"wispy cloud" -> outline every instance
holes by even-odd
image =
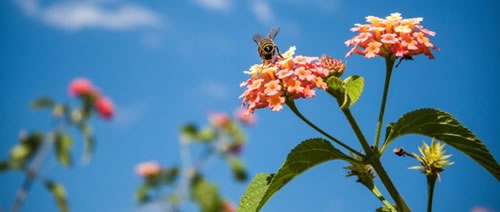
[[[202,93],[203,94],[208,97],[211,98],[219,100],[227,99],[230,93],[227,85],[217,81],[207,80],[200,82],[200,86],[199,88]]]
[[[66,30],[80,30],[90,28],[113,30],[127,30],[145,27],[150,28],[155,28],[160,27],[161,19],[156,13],[146,8],[137,5],[129,4],[122,4],[106,5],[102,2],[94,1],[73,1],[57,3],[51,5],[43,6],[36,0],[18,0],[19,4],[21,8],[26,14],[34,17],[49,25]]]
[[[204,8],[215,11],[224,12],[230,11],[232,8],[232,4],[233,4],[232,0],[194,0],[194,3]]]
[[[122,105],[118,104],[117,106],[117,110],[116,115],[113,120],[113,126],[119,128],[127,128],[131,127],[135,124],[139,123],[144,116],[146,115],[150,108],[148,103],[144,101],[140,101],[130,104],[126,105]]]
[[[268,25],[272,24],[272,23],[274,19],[272,10],[271,6],[267,0],[253,0],[252,3],[252,11],[258,20],[262,23]]]

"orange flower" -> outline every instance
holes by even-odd
[[[246,88],[240,98],[243,98],[242,106],[247,106],[246,114],[250,114],[259,108],[269,107],[274,111],[278,111],[282,109],[286,99],[311,98],[315,96],[314,88],[327,89],[325,78],[334,73],[326,67],[323,67],[319,57],[294,56],[295,47],[291,47],[288,51],[283,54],[283,58],[278,58],[272,63],[264,65],[258,64],[251,67],[249,71],[244,72],[252,77],[239,85]]]
[[[424,19],[420,18],[403,19],[400,13],[393,13],[384,19],[373,16],[366,17],[367,24],[363,25],[359,24],[355,24],[355,27],[350,30],[354,32],[358,32],[360,33],[344,43],[353,48],[346,54],[346,58],[355,53],[362,55],[368,58],[372,58],[376,56],[389,57],[393,56],[398,57],[409,57],[424,54],[431,59],[435,58],[433,57],[431,49],[437,49],[427,36],[435,36],[436,33],[424,28],[420,23]]]
[[[144,177],[147,177],[156,175],[160,173],[161,169],[161,167],[157,162],[153,161],[147,161],[149,162],[144,162],[137,165],[135,170],[137,175]]]

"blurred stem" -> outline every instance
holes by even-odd
[[[315,125],[302,115],[296,106],[294,102],[294,100],[287,100],[286,104],[287,104],[290,109],[304,122],[317,131],[326,137],[330,139],[341,146],[353,153],[363,158],[365,158],[365,156],[359,152],[355,150],[349,146],[345,144],[336,138],[330,135]]]
[[[181,136],[181,143],[180,147],[181,153],[182,167],[180,183],[176,189],[175,193],[179,198],[179,202],[176,204],[172,204],[172,211],[180,211],[180,207],[183,201],[191,186],[191,182],[194,176],[212,156],[214,156],[216,151],[211,146],[196,162],[191,162],[191,153],[189,145],[191,141],[185,136]]]
[[[432,212],[433,199],[434,187],[435,189],[435,184],[437,176],[435,175],[427,175],[427,179],[428,197],[427,212]]]
[[[380,109],[377,125],[375,141],[375,149],[379,149],[378,148],[380,141],[381,128],[382,126],[385,110],[387,97],[388,95],[389,87],[393,68],[395,60],[396,59],[391,57],[387,57],[385,58],[386,66],[386,73],[384,87],[383,95],[382,97]]]
[[[37,177],[45,159],[46,159],[52,143],[52,135],[49,135],[49,139],[44,139],[40,148],[35,154],[34,158],[26,172],[25,178],[21,186],[16,195],[12,210],[14,212],[18,212],[21,208],[34,181]]]

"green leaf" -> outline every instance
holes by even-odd
[[[136,191],[135,196],[138,202],[142,204],[143,203],[145,203],[151,200],[151,198],[148,193],[149,192],[149,188],[148,184],[142,184]]]
[[[187,124],[181,128],[181,133],[184,135],[197,141],[207,142],[212,140],[216,137],[216,133],[212,128],[208,127],[204,128],[205,129],[200,130],[196,124],[190,123],[191,124]]]
[[[347,106],[351,106],[357,102],[361,95],[363,91],[364,85],[364,80],[362,77],[354,75],[349,77],[344,80],[344,82],[346,93],[348,97],[348,102],[345,107]]]
[[[237,211],[244,212],[250,212],[257,211],[260,202],[267,190],[269,186],[271,180],[273,176],[272,174],[261,173],[256,175],[246,190],[242,197],[240,201],[239,206]]]
[[[85,164],[89,162],[90,162],[95,151],[95,140],[94,135],[93,135],[91,126],[89,125],[84,121],[79,124],[79,126],[80,130],[83,136],[84,142],[84,152],[82,158],[83,163]]]
[[[217,188],[214,184],[210,183],[205,180],[200,176],[198,176],[193,180],[192,193],[192,198],[200,207],[201,211],[206,212],[219,212],[222,207],[223,202],[221,196],[220,198],[219,192]]]
[[[244,165],[242,161],[239,159],[235,157],[229,157],[228,160],[228,162],[231,168],[233,175],[237,181],[246,181],[248,177],[248,175]]]
[[[11,168],[20,168],[25,165],[27,161],[31,159],[36,152],[37,152],[43,141],[44,137],[43,133],[34,132],[29,134],[21,136],[20,143],[13,147],[10,152],[10,163]]]
[[[53,195],[55,199],[60,212],[67,212],[69,211],[68,206],[65,190],[63,186],[54,181],[45,181],[45,183],[44,183],[46,187]]]
[[[11,168],[10,167],[9,161],[0,161],[0,173],[6,171],[7,171]]]
[[[356,103],[360,97],[362,93],[364,86],[364,80],[362,77],[354,75],[346,78],[343,82],[339,77],[332,76],[327,79],[328,92],[335,97],[341,106],[342,110]]]
[[[32,108],[39,109],[47,108],[51,108],[55,106],[55,102],[49,97],[42,97],[37,99],[32,102]]]
[[[259,205],[250,204],[245,196],[241,199],[247,202],[240,202],[240,206],[245,206],[245,210],[237,210],[240,211],[257,211],[280,189],[297,176],[309,169],[324,162],[336,159],[350,160],[348,156],[347,156],[337,149],[329,142],[324,139],[317,138],[315,139],[310,139],[303,142],[294,148],[289,154],[284,164],[274,176],[268,185],[265,192],[259,200],[255,200],[259,202]],[[260,193],[246,191],[249,195],[260,196]],[[255,178],[252,184],[259,185],[263,182],[257,182]],[[255,190],[259,190],[263,188],[252,188]]]
[[[167,185],[176,182],[177,179],[179,174],[179,168],[174,166],[175,167],[173,167],[169,169],[162,169],[161,174],[162,182]]]
[[[344,98],[345,90],[344,83],[340,78],[335,76],[332,76],[327,79],[328,90],[335,96],[335,97],[343,99]]]
[[[404,115],[396,122],[389,125],[386,132],[388,132],[385,140],[384,147],[388,145],[394,140],[399,137],[408,134],[418,134],[434,138],[454,147],[470,157],[491,173],[498,180],[500,180],[500,166],[487,148],[470,130],[466,128],[450,114],[439,110],[426,108],[413,111]]]
[[[73,145],[73,141],[70,135],[64,132],[57,132],[55,136],[55,143],[54,145],[56,157],[59,162],[65,167],[71,166],[72,162],[71,153],[71,149]]]

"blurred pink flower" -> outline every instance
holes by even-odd
[[[215,112],[217,113],[209,113],[209,119],[211,123],[215,126],[219,128],[225,128],[231,121],[231,120],[228,114],[219,112]]]
[[[78,96],[91,94],[96,92],[96,90],[90,81],[84,78],[77,78],[70,83],[69,88],[69,92],[71,96]]]
[[[111,119],[114,113],[114,109],[112,101],[106,97],[100,96],[99,96],[96,101],[95,103],[95,107],[100,116],[105,119]]]
[[[350,30],[354,32],[359,32],[359,34],[351,39],[346,41],[345,44],[352,47],[350,51],[346,55],[348,58],[353,52],[364,56],[368,58],[372,58],[376,56],[389,57],[387,56],[405,57],[409,57],[417,55],[424,54],[432,60],[434,57],[430,49],[437,49],[427,36],[435,36],[436,33],[424,28],[420,23],[424,19],[420,18],[403,19],[400,13],[393,13],[384,19],[372,16],[365,17],[368,24],[355,24],[355,27]]]
[[[234,204],[232,202],[226,201],[225,201],[222,207],[222,212],[236,212],[236,208]]]
[[[153,161],[147,161],[149,162],[144,162],[137,165],[135,169],[137,175],[144,177],[152,176],[156,175],[161,172],[161,167],[157,162]]]
[[[471,209],[470,208],[470,212],[496,212],[493,210],[488,208],[480,207],[475,207]]]
[[[245,113],[245,111],[241,109],[238,109],[235,114],[239,121],[244,124],[247,125],[251,125],[255,124],[256,120],[255,116],[256,115],[252,114]]]

